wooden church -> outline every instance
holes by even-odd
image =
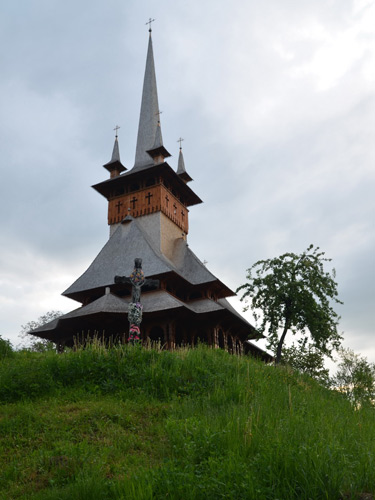
[[[196,345],[198,341],[236,353],[249,353],[269,361],[269,355],[247,340],[257,338],[257,332],[225,299],[236,294],[211,273],[190,249],[187,240],[189,229],[189,207],[203,203],[189,185],[192,179],[186,170],[180,141],[180,147],[177,172],[165,161],[170,155],[163,143],[161,129],[151,33],[150,29],[134,166],[129,171],[120,161],[117,131],[111,160],[103,166],[109,173],[110,178],[92,187],[108,200],[108,222],[110,229],[109,240],[85,272],[62,294],[80,303],[80,307],[31,332],[35,336],[53,341],[60,347],[73,345],[75,338],[97,334],[109,338],[126,341],[129,326],[127,318],[128,306],[131,301],[131,285],[115,282],[115,275],[129,276],[133,270],[136,257],[142,259],[145,277],[158,280],[158,287],[153,289],[142,287],[143,320],[141,326],[141,341],[159,341],[169,350],[181,345]]]

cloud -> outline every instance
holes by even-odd
[[[374,3],[366,0],[323,2],[249,2],[234,0],[229,7],[221,1],[179,3],[147,1],[125,3],[118,0],[59,3],[41,0],[5,5],[0,23],[0,50],[2,61],[0,89],[2,172],[0,256],[2,324],[0,333],[15,339],[21,325],[52,309],[72,310],[76,305],[59,294],[85,270],[109,237],[106,222],[106,200],[89,187],[107,177],[101,166],[110,159],[114,136],[112,128],[119,123],[121,160],[128,168],[133,165],[148,32],[145,23],[150,16],[155,18],[153,37],[164,143],[173,155],[169,164],[177,167],[178,139],[182,135],[186,168],[195,181],[191,186],[205,203],[190,210],[190,246],[217,276],[234,289],[244,281],[246,269],[259,259],[273,257],[287,251],[302,252],[311,242],[321,247],[333,259],[344,304],[340,312],[348,344],[374,356],[372,337],[374,286],[374,141]]]

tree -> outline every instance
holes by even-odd
[[[322,385],[328,388],[331,384],[329,376],[329,369],[325,368],[324,361],[324,354],[314,346],[305,342],[299,342],[283,349],[281,361],[301,373],[306,374],[315,379]]]
[[[310,334],[312,345],[326,355],[331,357],[332,350],[338,348],[342,339],[337,330],[339,318],[329,302],[343,303],[337,298],[337,284],[335,280],[335,269],[331,273],[324,270],[324,263],[332,260],[324,257],[324,252],[320,252],[318,247],[311,245],[301,255],[286,253],[276,258],[265,260],[260,260],[247,270],[247,282],[238,288],[237,292],[244,291],[241,300],[246,302],[250,299],[253,313],[260,335],[268,337],[268,348],[274,350],[277,364],[281,361],[283,347],[286,336],[290,330],[293,334],[300,333],[306,337]],[[250,307],[246,306],[244,311]]]
[[[332,380],[334,387],[347,397],[353,404],[356,407],[367,405],[373,406],[375,402],[375,364],[368,362],[366,358],[354,353],[351,349],[340,348],[338,353],[341,360],[338,366],[338,370]]]
[[[29,332],[57,318],[63,314],[61,311],[51,310],[41,316],[35,321],[31,321],[21,326],[20,336],[27,341],[27,345],[25,347],[28,349],[39,352],[43,352],[47,350],[55,349],[55,345],[53,342],[39,338],[29,334]]]

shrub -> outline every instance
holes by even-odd
[[[3,339],[0,335],[0,359],[13,356],[14,352],[11,344],[9,340],[7,340]]]

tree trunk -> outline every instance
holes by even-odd
[[[284,329],[279,341],[277,348],[276,354],[276,358],[275,363],[278,364],[279,364],[281,360],[281,356],[283,344],[288,330],[289,330],[289,322],[287,319],[284,326]]]

